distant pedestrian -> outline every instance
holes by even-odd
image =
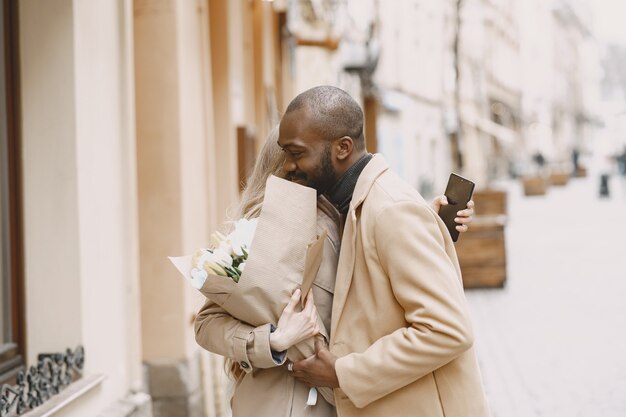
[[[626,145],[624,145],[623,150],[621,153],[617,155],[616,160],[618,165],[618,169],[619,173],[623,176],[626,176]]]
[[[574,174],[578,172],[579,166],[579,161],[580,153],[577,147],[572,150],[572,160],[574,172]]]
[[[599,197],[602,198],[606,198],[610,197],[609,180],[609,174],[604,173],[600,175]]]
[[[542,169],[545,165],[546,161],[544,156],[543,155],[540,151],[538,151],[532,156],[533,160],[537,165],[540,168],[538,169]]]

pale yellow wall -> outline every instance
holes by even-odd
[[[201,304],[202,296],[185,281],[168,261],[167,256],[190,253],[199,247],[207,245],[210,234],[223,214],[216,209],[228,200],[228,193],[219,193],[216,183],[232,181],[228,173],[218,171],[216,160],[225,156],[216,153],[213,132],[213,112],[207,3],[203,1],[135,1],[135,52],[136,116],[140,233],[141,289],[143,360],[154,361],[189,358],[198,348],[193,337],[192,319]]]
[[[27,362],[36,363],[36,355],[41,352],[58,352],[83,342],[83,330],[81,318],[81,271],[80,260],[78,188],[76,142],[76,116],[75,109],[73,14],[71,0],[28,0],[20,2],[20,25],[22,105],[24,252],[27,334]]]
[[[137,389],[141,381],[139,338],[139,310],[137,304],[138,261],[137,256],[138,230],[136,206],[136,178],[133,121],[133,74],[129,66],[132,50],[130,35],[131,31],[128,3],[105,0],[78,1],[74,1],[74,25],[76,125],[76,157],[77,161],[81,288],[83,343],[90,358],[89,371],[96,373],[104,373],[109,377],[104,383],[99,407],[93,401],[89,404],[95,411],[126,395],[130,387]]]
[[[231,116],[235,125],[254,124],[255,120],[254,85],[254,68],[252,14],[252,2],[245,0],[231,0],[227,2],[228,8],[228,39],[229,43],[228,50],[231,108]]]
[[[202,22],[204,27],[208,27],[210,38],[209,48],[210,56],[206,56],[210,62],[211,90],[214,102],[220,104],[213,107],[212,128],[211,137],[215,138],[208,157],[215,160],[214,169],[209,175],[219,175],[220,181],[213,181],[217,198],[212,199],[216,204],[215,209],[218,216],[213,221],[221,221],[232,202],[238,198],[239,190],[239,178],[237,162],[237,153],[236,124],[233,120],[231,103],[235,102],[231,97],[232,73],[236,71],[231,67],[230,54],[235,55],[238,48],[233,42],[229,28],[229,23],[233,20],[229,9],[228,0],[213,0],[208,3],[209,20]]]
[[[123,224],[126,232],[127,255],[124,259],[127,265],[127,272],[132,278],[126,282],[127,313],[130,317],[126,322],[126,332],[128,340],[128,346],[126,354],[130,378],[129,382],[131,390],[137,392],[145,389],[144,385],[142,364],[140,360],[142,348],[141,331],[140,287],[139,274],[139,238],[137,172],[135,111],[134,49],[133,16],[133,5],[131,0],[121,0],[119,10],[121,29],[120,33],[121,85],[120,108],[121,118],[120,134],[125,138],[120,147],[125,158],[124,163],[125,169],[123,173],[128,179],[121,184],[124,194],[129,197],[125,202],[124,208],[128,213]]]
[[[176,18],[173,5],[159,10],[142,9],[135,1],[134,15],[136,110],[137,159],[139,204],[141,287],[143,358],[149,360],[171,355],[185,358],[184,331],[181,325],[184,321],[184,315],[179,306],[183,297],[183,282],[176,281],[166,257],[181,251],[182,239],[180,228],[181,209],[180,202],[180,166],[179,125],[178,68],[174,64],[177,58],[176,39]]]
[[[215,96],[211,83],[211,60],[210,53],[208,4],[206,0],[177,1],[178,15],[178,52],[180,110],[181,190],[181,213],[182,253],[190,253],[200,247],[206,247],[211,233],[218,227],[218,223],[224,220],[225,208],[231,205],[238,194],[237,175],[234,166],[236,144],[230,147],[230,153],[222,153],[217,143],[234,141],[234,136],[218,137],[211,127],[215,122],[213,101]],[[182,329],[185,333],[185,345],[187,356],[191,357],[199,349],[195,341],[191,320],[202,304],[204,297],[187,282],[183,281],[178,272],[170,269],[173,275],[168,276],[184,286],[183,312],[184,318]]]
[[[108,377],[102,385],[61,412],[61,416],[95,415],[141,385],[139,326],[137,295],[137,227],[132,82],[129,3],[123,1],[95,0],[88,2],[65,0],[29,0],[20,2],[21,79],[22,85],[25,257],[28,364],[35,364],[36,353],[60,351],[83,343],[86,353],[85,375],[104,374]]]

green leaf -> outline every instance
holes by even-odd
[[[229,277],[233,279],[237,284],[238,282],[241,274],[240,270],[238,273],[238,269],[231,267],[225,267],[225,269],[227,272]]]

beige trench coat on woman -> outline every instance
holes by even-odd
[[[195,321],[196,341],[200,346],[209,351],[234,360],[239,363],[243,374],[236,382],[231,402],[233,417],[302,417],[306,416],[319,417],[332,417],[336,415],[334,407],[326,402],[319,394],[316,406],[306,406],[309,390],[307,386],[293,378],[284,362],[276,363],[272,356],[269,343],[270,323],[256,328],[232,317],[216,304],[207,299]],[[339,215],[327,200],[320,197],[318,207],[318,234],[325,229],[329,232],[324,248],[324,254],[320,268],[313,286],[313,292],[317,309],[326,329],[330,329],[333,297],[340,239],[339,234]]]

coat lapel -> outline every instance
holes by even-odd
[[[331,327],[331,344],[334,340],[335,332],[344,307],[352,280],[356,257],[357,215],[357,210],[367,196],[376,179],[384,172],[388,169],[388,165],[383,156],[377,153],[366,166],[359,177],[355,188],[344,228],[338,264],[334,295],[333,301]]]

